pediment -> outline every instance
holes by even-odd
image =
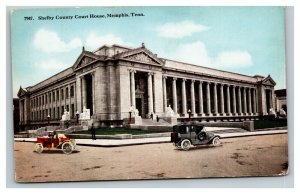
[[[28,92],[20,86],[17,96],[20,97],[26,94]]]
[[[263,86],[264,85],[275,86],[276,84],[276,83],[270,76],[270,75],[263,80],[262,81]]]
[[[140,49],[133,50],[129,52],[127,52],[117,57],[120,59],[122,59],[139,62],[156,65],[163,65],[163,62],[147,49],[145,48],[138,48]]]
[[[97,61],[97,57],[95,56],[94,55],[94,54],[86,52],[87,51],[83,51],[79,57],[77,59],[74,65],[73,64],[73,69],[74,71],[90,64],[96,61]]]

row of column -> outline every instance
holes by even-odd
[[[57,90],[52,91],[48,92],[41,96],[33,98],[31,101],[31,120],[35,121],[40,120],[47,120],[47,116],[49,115],[51,120],[58,118],[61,116],[61,112],[65,110],[63,110],[59,109],[63,107],[66,108],[68,104],[69,106],[69,112],[72,106],[71,99],[76,96],[75,95],[74,85],[69,84],[66,88],[68,88],[68,97],[67,99],[65,95],[63,100],[61,100],[62,95],[62,87]],[[42,104],[38,106],[37,99],[42,99],[43,96],[44,100],[44,104]],[[73,87],[74,96],[71,96],[71,87]],[[46,95],[47,97],[47,104],[46,101]],[[66,90],[63,90],[64,94]],[[57,93],[58,91],[58,95],[57,97]]]
[[[218,83],[206,82],[206,103],[207,110],[206,114],[210,116],[215,115],[241,115],[256,114],[257,110],[256,103],[257,105],[256,89],[254,88],[233,85]],[[186,79],[183,78],[181,83],[182,97],[182,113],[185,117],[187,114],[186,86]],[[197,116],[195,105],[195,80],[191,80],[190,90],[191,98],[191,114]],[[173,109],[175,113],[178,113],[177,102],[177,88],[176,84],[177,78],[173,78],[172,83],[172,87]],[[203,81],[199,81],[199,113],[200,117],[205,115],[203,107]],[[166,81],[167,77],[163,75],[163,85],[164,107],[168,106],[167,105]],[[211,98],[210,85],[213,84],[213,96],[212,96],[214,112],[211,111]],[[224,102],[224,85],[227,85],[225,93],[226,97],[226,102]],[[217,85],[220,85],[219,97],[218,98]],[[230,87],[232,87],[232,101],[230,94]],[[236,86],[238,89],[238,96],[236,99]],[[220,100],[220,109],[219,111],[218,100]],[[225,104],[226,103],[227,111],[225,114]],[[243,87],[243,95],[240,93]],[[248,107],[247,104],[247,98],[248,100]],[[238,106],[238,111],[236,110]]]

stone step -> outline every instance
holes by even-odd
[[[157,120],[147,119],[142,119],[142,125],[149,125],[153,126],[164,125],[170,125],[170,124],[162,119],[159,119],[159,122],[155,121]]]

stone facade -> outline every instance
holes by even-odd
[[[76,119],[76,112],[82,113],[83,106],[91,110],[92,119],[103,124],[112,123],[122,124],[123,120],[129,118],[129,112],[131,107],[138,110],[139,114],[142,118],[148,118],[152,115],[163,116],[169,105],[178,117],[186,117],[190,115],[194,118],[213,117],[263,116],[269,114],[269,110],[275,106],[274,81],[270,76],[264,77],[256,75],[250,76],[208,68],[157,57],[143,45],[135,49],[116,45],[101,47],[92,52],[83,49],[73,66],[35,85],[24,88],[20,87],[18,95],[20,99],[20,125],[26,128],[43,125],[48,123],[57,124],[65,109],[70,112],[71,119]]]

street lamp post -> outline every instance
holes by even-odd
[[[189,121],[191,121],[191,110],[189,108],[188,112],[189,116]]]
[[[48,121],[48,125],[50,125],[50,115],[48,113],[47,117]]]
[[[76,123],[78,126],[79,122],[79,112],[77,110],[76,115]]]

